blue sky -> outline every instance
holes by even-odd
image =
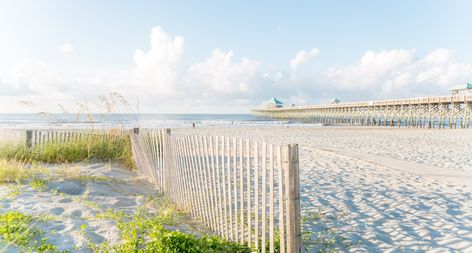
[[[98,95],[112,91],[118,91],[132,101],[139,96],[146,112],[245,112],[272,96],[277,96],[288,102],[299,103],[323,103],[336,96],[344,101],[447,94],[447,88],[459,82],[472,82],[472,68],[471,1],[137,1],[0,1],[0,85],[1,111],[29,111],[14,101],[26,100],[41,104],[44,110],[55,111],[58,103],[65,104],[71,100],[93,102]],[[152,35],[165,39],[152,46],[150,42]],[[140,60],[135,58],[137,49],[147,55]],[[173,43],[176,37],[182,38],[182,45]],[[300,51],[299,60],[291,64]]]

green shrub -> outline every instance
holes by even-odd
[[[0,238],[13,244],[21,247],[24,251],[29,252],[49,252],[54,253],[59,252],[56,247],[57,246],[47,243],[47,238],[42,236],[45,233],[35,227],[35,220],[36,220],[33,216],[14,211],[11,211],[0,215]]]

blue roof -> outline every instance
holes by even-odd
[[[282,102],[276,98],[274,97],[270,99],[269,102],[270,103],[281,105],[283,105],[283,102]]]
[[[464,84],[460,84],[455,86],[450,89],[451,90],[459,90],[468,89],[472,89],[472,84],[468,83]]]

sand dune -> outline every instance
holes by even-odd
[[[58,250],[67,250],[71,252],[94,252],[89,248],[89,243],[98,244],[106,242],[110,245],[115,245],[122,242],[121,234],[113,217],[102,216],[111,209],[115,213],[123,212],[130,216],[139,210],[144,208],[148,213],[159,213],[159,203],[165,202],[152,185],[142,178],[138,177],[136,173],[122,168],[116,164],[96,163],[94,164],[72,164],[63,169],[64,165],[49,166],[50,176],[56,179],[50,181],[46,189],[40,190],[35,189],[28,185],[0,185],[0,213],[11,211],[16,211],[36,217],[36,226],[47,233],[43,236],[48,238],[48,242],[57,246]],[[208,232],[189,218],[179,217],[178,223],[166,228],[173,230],[178,230],[197,234]],[[21,249],[4,243],[0,243],[0,252],[21,252]],[[12,195],[12,188],[17,192]],[[62,176],[64,170],[68,173]]]

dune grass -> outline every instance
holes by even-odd
[[[0,184],[17,183],[21,183],[32,177],[32,173],[31,170],[27,169],[24,165],[23,163],[16,161],[10,161],[2,159],[0,159]]]
[[[30,148],[25,145],[7,146],[0,147],[0,158],[25,162],[65,163],[79,162],[96,160],[101,161],[119,161],[124,166],[131,169],[135,169],[135,164],[132,156],[130,135],[124,134],[119,134],[110,132],[108,133],[93,135],[80,139],[75,139],[61,143],[50,142]]]
[[[0,158],[0,184],[10,184],[14,183],[18,184],[22,184],[28,181],[37,179],[37,175],[47,175],[48,171],[35,163],[27,164],[21,161],[15,160],[9,160]]]

